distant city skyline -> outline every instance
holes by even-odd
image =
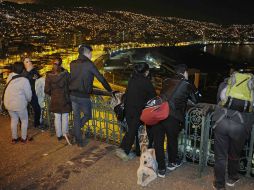
[[[150,0],[106,0],[108,1],[102,0],[6,0],[9,1],[19,3],[38,3],[47,5],[62,6],[91,6],[97,8],[103,9],[118,10],[126,10],[151,15],[166,16],[170,16],[203,21],[213,22],[221,24],[254,24],[254,14],[252,8],[252,0],[246,0],[242,1],[238,0],[156,0],[158,1]]]

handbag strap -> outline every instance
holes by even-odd
[[[5,92],[7,88],[11,81],[13,81],[13,80],[21,77],[25,77],[23,75],[17,74],[19,75],[14,75],[11,79],[6,85],[3,90],[3,93],[1,98],[2,102],[4,102],[4,98]]]
[[[178,83],[175,87],[171,94],[170,95],[169,97],[167,94],[162,94],[163,97],[162,97],[165,101],[165,98],[167,102],[168,101],[173,98],[180,87],[181,86],[184,81],[185,83],[185,81],[180,79]]]

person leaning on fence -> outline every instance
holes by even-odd
[[[92,104],[90,99],[90,95],[93,91],[93,87],[94,75],[108,92],[112,93],[112,89],[104,77],[100,73],[93,62],[91,61],[92,53],[92,48],[87,45],[80,45],[78,49],[79,54],[78,59],[71,62],[70,65],[70,73],[71,77],[70,82],[70,91],[72,106],[74,117],[74,134],[77,145],[82,147],[84,144],[82,139],[82,135],[81,130],[85,123],[92,118]],[[80,117],[81,111],[84,115],[81,119],[81,115]]]
[[[131,149],[136,137],[136,155],[140,157],[140,150],[138,136],[138,132],[139,126],[143,124],[140,120],[140,116],[148,100],[156,96],[156,92],[149,78],[149,67],[147,63],[139,63],[134,66],[134,71],[130,79],[129,78],[128,85],[126,90],[125,111],[125,115],[128,126],[128,130],[125,134],[119,148],[116,151],[116,155],[122,159],[126,161],[130,159],[134,156],[132,153],[130,154]],[[149,148],[151,148],[153,140],[149,129],[147,127],[147,131],[149,139]]]
[[[49,95],[51,97],[50,106],[50,111],[54,113],[55,118],[54,122],[56,133],[58,140],[62,140],[64,135],[68,135],[68,115],[71,111],[72,110],[71,106],[71,102],[69,92],[69,82],[70,76],[67,70],[63,69],[61,66],[62,62],[61,58],[56,58],[53,63],[53,67],[52,71],[47,73],[45,83],[45,90],[44,88],[45,93]]]
[[[11,118],[12,143],[14,144],[18,142],[19,137],[18,136],[17,129],[19,122],[20,119],[21,123],[21,141],[22,143],[26,143],[28,139],[27,136],[28,121],[28,117],[27,104],[31,101],[32,95],[31,87],[28,79],[22,76],[22,74],[24,67],[22,62],[15,62],[13,66],[13,72],[8,76],[7,81],[7,86],[5,90],[4,97],[4,103],[5,107],[8,111]]]
[[[163,120],[159,124],[154,126],[152,129],[154,136],[154,141],[156,157],[158,164],[158,176],[164,178],[166,171],[165,158],[164,149],[164,145],[165,133],[167,136],[167,143],[168,161],[167,168],[171,171],[175,170],[176,168],[180,166],[180,163],[177,163],[178,143],[178,136],[181,130],[183,125],[181,125],[184,121],[185,112],[188,100],[190,100],[194,103],[197,103],[198,99],[197,92],[194,86],[188,81],[188,77],[187,66],[183,64],[179,64],[181,65],[177,65],[175,69],[176,73],[175,77],[164,80],[162,87],[161,93],[161,97],[168,100],[170,109],[170,113],[167,119]]]
[[[245,142],[249,136],[251,132],[252,126],[254,124],[253,101],[253,95],[254,91],[253,86],[254,79],[252,74],[234,72],[230,77],[224,80],[219,86],[217,96],[218,105],[215,110],[213,118],[214,123],[214,148],[215,154],[214,177],[215,177],[213,185],[214,189],[225,189],[225,181],[226,163],[227,165],[228,177],[226,185],[233,187],[239,180],[238,172],[239,168],[239,161]]]
[[[33,109],[34,113],[34,127],[38,128],[42,127],[39,125],[41,125],[40,121],[41,117],[41,110],[40,106],[38,102],[38,98],[36,94],[35,87],[35,83],[36,79],[40,78],[40,75],[36,69],[33,65],[30,58],[26,57],[23,60],[24,65],[25,69],[24,73],[23,73],[25,77],[29,80],[31,86],[32,94],[32,99],[30,103]]]

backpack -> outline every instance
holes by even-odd
[[[224,107],[242,112],[252,112],[253,110],[253,102],[254,94],[253,96],[254,88],[254,77],[252,74],[248,73],[244,73],[234,72],[230,77],[227,82],[226,92],[226,96],[224,100],[222,100],[220,104]]]

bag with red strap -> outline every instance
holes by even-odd
[[[145,109],[143,109],[140,119],[142,121],[147,125],[154,125],[165,119],[169,116],[170,110],[169,106],[168,101],[163,100],[161,97],[157,96],[156,97],[148,101],[146,105]]]

